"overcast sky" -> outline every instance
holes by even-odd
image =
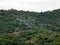
[[[11,9],[11,8],[19,10],[24,10],[33,11],[37,11],[37,12],[50,10],[56,9],[60,8],[60,0],[0,0],[0,9]]]

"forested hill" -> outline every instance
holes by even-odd
[[[20,10],[20,11],[13,9],[9,9],[11,10],[0,10],[0,45],[60,45],[60,9],[57,9],[52,11],[40,12],[36,12],[26,11]]]
[[[13,9],[9,10],[0,10],[0,32],[7,32],[7,33],[21,30],[27,30],[36,28],[40,27],[39,28],[41,27],[46,28],[50,30],[56,31],[60,31],[60,9],[57,9],[52,11],[40,12],[32,12],[20,10],[20,11]]]

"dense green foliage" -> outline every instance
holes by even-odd
[[[36,30],[30,30],[26,32],[24,32],[20,34],[18,35],[20,36],[17,36],[13,34],[1,34],[0,37],[0,45],[60,45],[60,33],[55,32],[45,29],[47,30],[43,30],[40,29]],[[30,44],[29,42],[30,40]]]
[[[0,10],[0,45],[60,45],[60,9],[55,10],[51,11],[41,12],[36,12],[22,11],[23,10],[20,11],[13,9],[9,10]],[[14,32],[18,34],[17,35],[15,34],[14,33]],[[20,33],[17,33],[18,32]]]

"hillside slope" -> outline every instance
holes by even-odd
[[[0,10],[0,45],[60,45],[60,9],[55,10],[51,11],[41,12],[36,12],[22,11],[23,10],[20,11],[13,9],[9,10]]]
[[[39,27],[43,27],[48,29],[51,30],[56,31],[56,30],[60,31],[60,9],[54,10],[52,11],[40,12],[41,13],[35,12],[24,11],[20,10],[22,11],[19,11],[12,9],[10,10],[0,10],[0,32],[7,32],[7,33],[21,30],[27,30]]]

